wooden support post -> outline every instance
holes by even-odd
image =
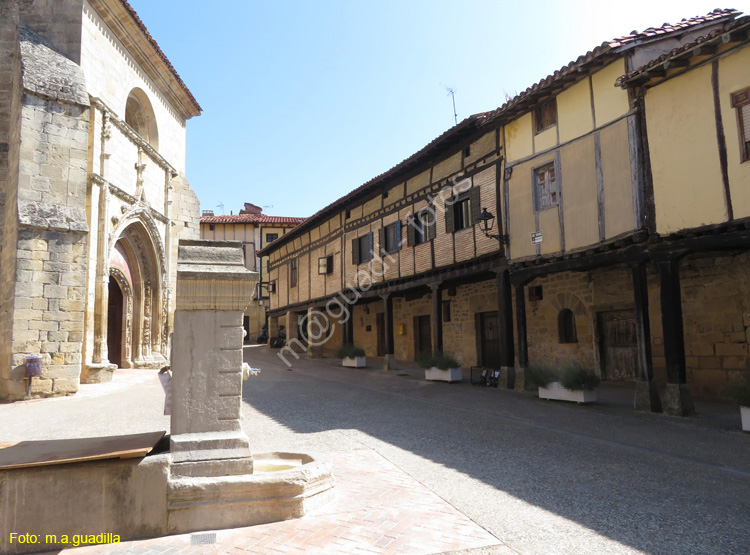
[[[432,292],[431,342],[433,349],[433,353],[441,352],[443,348],[443,333],[442,310],[442,294],[441,283],[437,282],[435,283],[430,283],[429,286]]]
[[[679,271],[679,260],[673,257],[659,260],[661,288],[661,307],[667,377],[668,383],[663,402],[663,408],[665,413],[678,416],[687,416],[695,413],[691,397],[686,384],[686,366],[684,346],[684,336]]]
[[[346,307],[347,312],[346,315],[346,319],[343,324],[342,337],[342,346],[354,344],[353,326],[354,314],[353,316],[354,305],[350,305]]]
[[[385,336],[385,351],[384,370],[395,369],[393,322],[393,310],[392,297],[389,293],[381,296],[384,302],[384,314]]]
[[[522,283],[515,287],[516,293],[516,314],[518,338],[517,337],[518,347],[518,359],[519,367],[516,372],[516,376],[514,389],[518,391],[525,391],[524,369],[528,367],[528,351],[525,300],[525,287]]]
[[[515,381],[515,355],[513,331],[512,290],[510,279],[509,272],[506,268],[497,272],[498,320],[499,324],[499,336],[501,376],[500,383],[509,389],[513,389]]]
[[[640,262],[631,266],[633,284],[636,324],[638,367],[638,377],[634,402],[634,409],[649,412],[661,412],[662,410],[658,389],[653,381],[653,371],[652,358],[647,275],[645,262]]]

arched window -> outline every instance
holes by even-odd
[[[142,138],[154,148],[158,150],[158,133],[153,110],[151,103],[146,95],[141,89],[135,88],[130,93],[126,101],[125,118],[125,122]]]
[[[558,320],[559,343],[578,343],[576,326],[574,313],[569,309],[564,309],[559,313]]]

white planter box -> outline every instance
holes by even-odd
[[[437,381],[456,382],[462,380],[462,368],[451,368],[443,370],[433,367],[425,370],[425,380]]]
[[[366,356],[360,357],[346,357],[342,359],[342,366],[347,367],[351,367],[355,368],[366,367]]]
[[[741,417],[742,429],[744,431],[750,432],[750,407],[741,406],[740,409],[741,413]]]
[[[571,401],[578,403],[589,403],[597,401],[596,390],[570,390],[565,388],[558,382],[552,382],[546,387],[539,387],[539,399],[545,399]]]

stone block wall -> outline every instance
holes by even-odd
[[[708,255],[687,257],[680,262],[681,287],[687,378],[687,385],[694,395],[721,396],[728,384],[750,370],[750,283],[750,253],[736,255]],[[543,301],[528,301],[528,287],[526,290],[529,363],[554,363],[573,358],[601,373],[598,316],[605,311],[634,309],[630,268],[616,267],[581,273],[562,273],[535,280],[528,285],[542,285]],[[648,268],[649,303],[654,379],[662,387],[667,381],[660,308],[659,269],[652,263]],[[575,315],[579,343],[561,344],[557,333],[557,317],[561,308],[570,308]]]

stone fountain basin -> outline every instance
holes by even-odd
[[[121,540],[162,536],[168,534],[248,526],[300,517],[332,500],[335,495],[332,465],[311,455],[296,453],[264,453],[253,456],[257,471],[252,474],[206,478],[170,476],[170,453],[162,452],[139,459],[115,459],[0,471],[0,530],[39,534],[39,543],[9,543],[8,533],[0,538],[0,553],[14,554],[56,550],[70,545],[45,541],[48,533],[59,538],[64,534],[117,534]]]
[[[333,500],[335,483],[331,465],[308,454],[275,452],[253,455],[253,474],[206,478],[188,477],[170,478],[167,491],[168,533],[185,533],[199,530],[229,528],[260,524],[300,517]]]

